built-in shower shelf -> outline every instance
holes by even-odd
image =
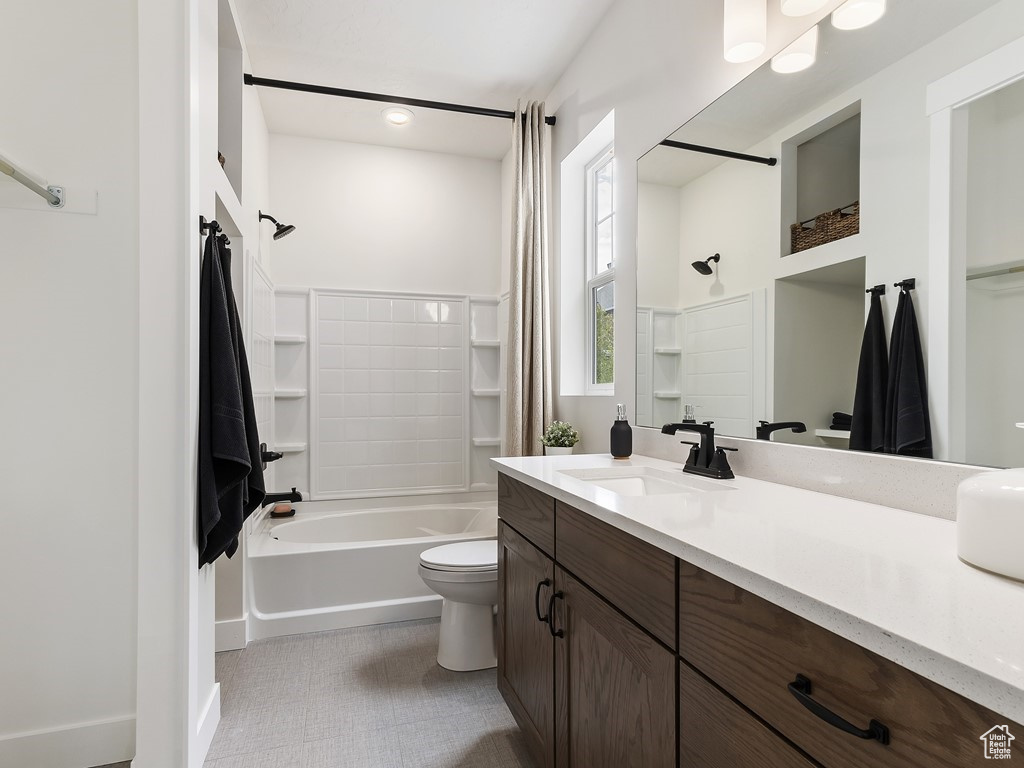
[[[496,447],[501,445],[501,438],[473,438],[472,443],[474,447],[489,447],[491,446]]]
[[[851,434],[849,430],[815,429],[815,435],[819,437],[831,439],[849,439]]]
[[[274,339],[275,344],[286,345],[298,345],[305,344],[307,340],[306,336],[298,335],[277,335]]]
[[[653,394],[654,398],[659,399],[680,399],[682,396],[681,392],[677,391],[655,391]]]
[[[497,348],[501,345],[499,340],[492,340],[474,339],[471,343],[472,346],[478,348]]]
[[[472,395],[476,397],[486,397],[495,398],[500,397],[500,389],[480,389],[474,388],[472,391]]]
[[[300,399],[306,397],[307,393],[306,389],[277,389],[274,394],[276,399]]]
[[[283,453],[297,453],[304,452],[307,448],[307,443],[279,443],[276,447],[276,451]]]
[[[665,355],[682,355],[682,349],[678,347],[654,347],[654,354]]]

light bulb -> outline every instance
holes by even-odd
[[[813,65],[816,59],[816,53],[818,38],[818,29],[817,25],[805,33],[771,60],[771,67],[773,71],[784,74],[795,73],[806,69]]]
[[[767,17],[766,0],[725,0],[724,9],[724,58],[731,63],[741,63],[753,60],[762,54],[766,48],[767,26]]]
[[[412,122],[414,115],[410,110],[399,107],[391,107],[382,111],[382,115],[385,121],[392,125],[399,126],[407,125]]]
[[[832,14],[831,18],[833,26],[841,30],[853,30],[865,27],[875,22],[886,12],[886,0],[848,0],[844,4],[838,7]]]

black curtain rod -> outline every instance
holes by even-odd
[[[769,166],[775,166],[778,162],[777,158],[771,157],[761,157],[704,146],[680,142],[667,139],[660,143],[665,146],[728,158],[763,164]]]
[[[515,112],[435,101],[403,97],[310,84],[257,77],[244,73],[244,84],[326,95],[396,104],[413,107],[417,107],[508,119],[515,119]],[[544,116],[545,124],[552,125],[556,123],[556,116]]]

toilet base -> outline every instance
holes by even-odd
[[[445,598],[443,602],[440,627],[440,634],[437,661],[440,666],[453,671],[472,671],[497,667],[495,644],[494,615],[493,606],[455,602]]]

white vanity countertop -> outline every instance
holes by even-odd
[[[492,459],[500,471],[683,559],[912,670],[1019,723],[1024,723],[1024,584],[974,569],[957,559],[955,522],[754,479],[708,480],[690,475],[702,488],[712,484],[722,490],[704,490],[685,495],[622,496],[560,472],[567,469],[643,466],[678,472],[683,465],[641,456],[618,462],[606,454]]]

